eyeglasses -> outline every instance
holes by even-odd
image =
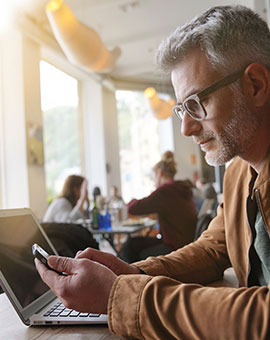
[[[185,112],[192,118],[197,121],[201,121],[201,120],[205,119],[206,115],[207,115],[206,111],[201,102],[202,98],[217,90],[229,85],[241,77],[244,72],[246,68],[242,70],[235,72],[228,76],[213,84],[202,91],[196,94],[191,95],[184,100],[182,104],[178,104],[173,107],[173,112],[180,121],[183,119]]]

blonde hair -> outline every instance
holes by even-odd
[[[164,175],[166,176],[166,175],[173,178],[175,175],[177,171],[177,164],[174,159],[174,155],[173,152],[169,151],[167,151],[162,155],[162,159],[153,167],[153,171],[155,172],[159,169],[161,169]]]

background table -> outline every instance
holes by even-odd
[[[119,247],[120,246],[115,244],[115,235],[125,235],[129,237],[134,234],[141,232],[146,232],[147,230],[146,236],[150,232],[157,222],[156,220],[147,219],[145,223],[144,224],[132,225],[124,225],[120,224],[116,226],[114,226],[110,229],[109,230],[105,229],[95,229],[91,228],[90,224],[85,224],[85,227],[94,235],[101,235],[103,239],[107,240],[113,249],[116,253],[118,256]]]

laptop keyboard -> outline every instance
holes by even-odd
[[[99,317],[100,315],[101,314],[88,313],[78,312],[76,311],[65,307],[61,302],[57,302],[54,306],[49,309],[43,316],[56,317],[76,317],[80,318],[87,317]]]

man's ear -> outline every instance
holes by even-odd
[[[249,65],[246,69],[244,73],[244,91],[248,94],[249,98],[252,102],[255,107],[262,107],[265,103],[268,97],[270,89],[270,79],[268,70],[263,64],[254,63]]]

